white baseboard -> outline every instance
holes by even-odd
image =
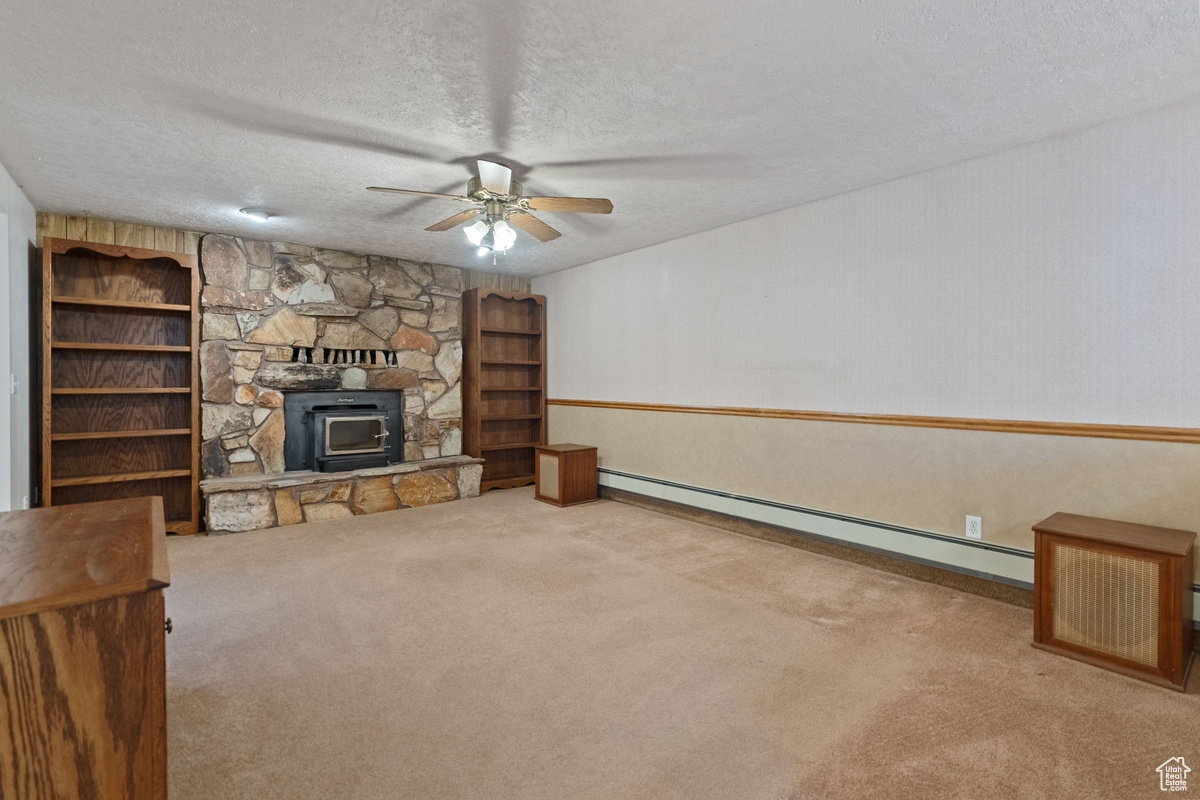
[[[811,537],[1028,589],[1033,587],[1033,551],[817,510],[600,467],[598,481],[601,486],[780,528]],[[1193,585],[1193,619],[1200,628],[1200,586]]]

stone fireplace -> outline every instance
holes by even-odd
[[[459,323],[462,276],[457,268],[294,245],[207,234],[199,241],[202,280],[201,369],[202,488],[209,531],[248,530],[453,499],[478,493],[479,461],[462,455],[461,346]],[[323,390],[348,393],[381,390],[402,396],[395,454],[386,464],[342,472],[288,469],[285,457],[285,393]]]

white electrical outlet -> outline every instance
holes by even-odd
[[[965,533],[968,538],[978,539],[982,539],[982,524],[981,517],[968,515],[966,517],[966,529]]]
[[[24,495],[22,501],[22,509],[30,509],[30,502],[29,495]]]

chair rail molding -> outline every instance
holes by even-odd
[[[718,407],[550,398],[547,405],[662,412],[769,418],[863,424],[968,430],[992,432],[1157,441],[1200,444],[1200,429],[1089,423],[1081,423],[879,414],[866,414],[820,411],[739,407]]]

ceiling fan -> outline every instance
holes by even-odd
[[[478,249],[479,255],[508,251],[517,238],[513,225],[544,243],[558,238],[561,233],[534,216],[531,211],[611,214],[614,205],[607,199],[595,198],[523,196],[523,186],[512,178],[512,170],[500,164],[484,160],[477,160],[479,174],[468,181],[466,196],[382,187],[366,187],[371,191],[398,193],[466,202],[479,206],[456,214],[424,229],[433,232],[449,230],[475,218],[475,223],[465,229],[466,236]]]

